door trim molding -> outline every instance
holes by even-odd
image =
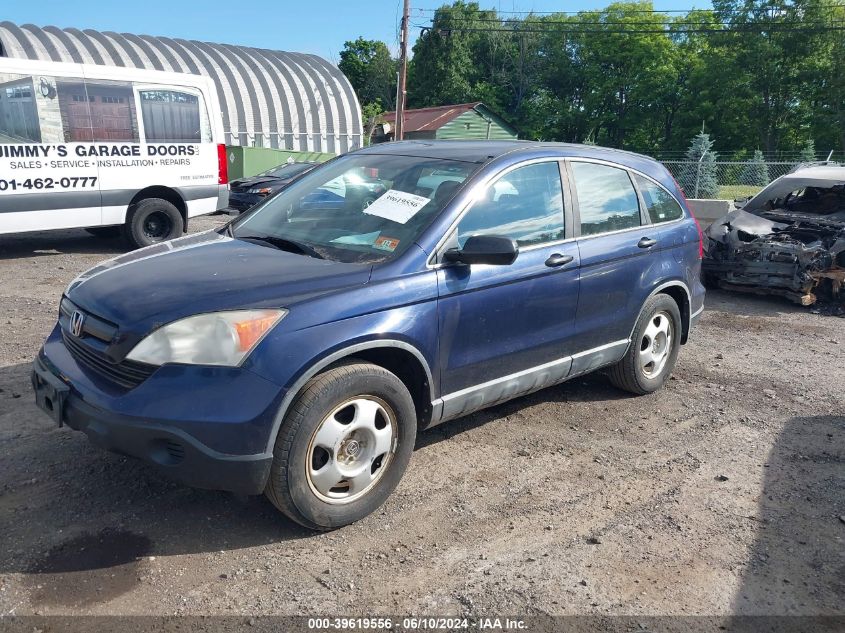
[[[513,398],[527,394],[564,381],[573,376],[571,370],[574,362],[578,361],[580,367],[590,366],[590,371],[618,360],[617,355],[608,356],[607,351],[617,347],[627,348],[630,339],[622,339],[500,377],[447,394],[433,401],[432,406],[434,411],[440,411],[440,418],[432,420],[430,427]],[[590,360],[596,358],[600,362],[593,368]]]

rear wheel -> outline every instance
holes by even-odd
[[[179,211],[173,204],[166,200],[157,198],[146,198],[131,206],[129,216],[124,227],[124,233],[126,238],[133,247],[138,248],[147,246],[181,236],[184,229],[184,222]]]
[[[619,388],[640,395],[651,393],[662,387],[674,368],[679,350],[682,324],[679,309],[674,299],[664,294],[657,294],[648,299],[636,324],[629,348],[622,360],[610,368],[608,374],[612,383]]]
[[[274,505],[293,520],[311,529],[330,530],[362,519],[382,505],[401,479],[411,455],[416,435],[416,411],[408,390],[398,377],[381,367],[361,361],[351,361],[318,375],[308,382],[293,402],[280,428],[275,444],[273,464],[265,493]]]

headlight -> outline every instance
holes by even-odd
[[[256,194],[264,196],[271,194],[273,192],[273,188],[269,187],[262,187],[256,188],[249,189],[248,194]]]
[[[126,359],[155,365],[174,363],[231,366],[238,366],[269,330],[289,312],[283,309],[244,310],[203,314],[185,318],[163,326],[150,334],[132,349]]]

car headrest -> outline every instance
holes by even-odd
[[[437,188],[434,197],[435,204],[441,204],[451,197],[460,186],[460,182],[450,181],[443,181]]]

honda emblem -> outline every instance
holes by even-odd
[[[83,331],[83,327],[85,318],[84,314],[78,311],[74,311],[71,316],[70,321],[70,330],[72,335],[76,337],[80,337]]]

